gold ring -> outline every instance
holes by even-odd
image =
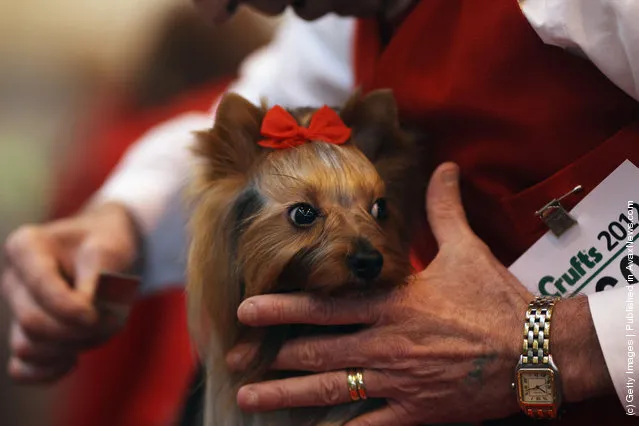
[[[355,368],[353,369],[347,369],[347,383],[350,396],[352,401],[365,400],[367,399],[366,387],[364,383],[363,368]]]

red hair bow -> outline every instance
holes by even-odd
[[[266,138],[257,143],[263,147],[277,149],[289,148],[299,146],[310,140],[317,140],[340,145],[348,141],[351,135],[351,129],[346,126],[336,112],[327,106],[323,106],[314,113],[308,128],[299,125],[293,116],[281,106],[274,106],[265,114],[260,133]]]

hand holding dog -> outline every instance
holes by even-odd
[[[268,411],[287,407],[335,405],[350,402],[344,368],[364,367],[368,397],[387,398],[388,406],[351,421],[347,426],[382,425],[413,425],[429,423],[479,420],[506,416],[519,410],[510,385],[520,350],[522,317],[532,296],[491,253],[487,247],[471,230],[466,220],[459,193],[457,166],[445,163],[434,173],[427,194],[427,211],[431,227],[439,245],[439,254],[426,269],[415,276],[410,284],[384,297],[347,300],[323,300],[307,295],[268,295],[247,299],[238,310],[240,320],[247,325],[260,326],[287,323],[311,323],[320,325],[365,324],[371,326],[353,335],[299,339],[286,343],[275,362],[273,369],[311,371],[319,374],[244,386],[239,392],[238,403],[246,411]],[[247,348],[238,346],[227,358],[233,368],[240,368]]]

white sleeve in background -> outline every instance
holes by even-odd
[[[266,97],[270,105],[278,104],[288,107],[320,106],[324,104],[331,106],[339,106],[346,101],[354,89],[354,75],[353,71],[355,19],[330,15],[313,22],[304,21],[290,11],[285,13],[282,24],[272,42],[265,48],[247,58],[241,68],[240,77],[228,90],[240,94],[258,105],[262,97]]]
[[[114,201],[124,204],[135,219],[144,236],[152,232],[164,210],[169,199],[177,188],[183,187],[189,175],[189,170],[194,159],[190,151],[193,140],[192,131],[205,129],[211,126],[212,120],[209,115],[202,113],[186,113],[159,125],[149,131],[133,145],[128,150],[103,185],[94,196],[92,202],[99,203]]]
[[[177,207],[180,203],[179,194],[188,180],[196,160],[190,150],[194,140],[191,132],[213,126],[213,108],[210,114],[190,113],[179,116],[152,129],[130,148],[102,187],[93,198],[94,203],[113,201],[123,203],[137,221],[143,234],[146,253],[142,274],[143,278],[142,292],[147,293],[182,283],[186,259],[185,214]],[[340,106],[348,97],[354,87],[352,67],[354,20],[331,15],[311,23],[302,20],[291,13],[286,13],[276,36],[270,44],[249,57],[242,67],[239,79],[229,88],[257,104],[265,96],[271,105],[277,103],[288,107],[329,105]]]
[[[567,49],[587,58],[615,84],[635,99],[639,100],[639,0],[520,0],[522,11],[544,43]],[[639,335],[636,331],[627,336],[626,325],[632,326],[633,331],[639,329],[639,321],[629,324],[626,317],[627,311],[628,292],[625,287],[589,295],[589,304],[596,331],[611,378],[620,401],[628,414],[639,415],[639,362],[633,363],[634,369],[629,371],[629,363],[639,359],[634,357],[636,351],[639,356]]]
[[[605,75],[615,84],[635,99],[639,100],[639,0],[519,0],[524,14],[541,39],[547,44],[558,46],[580,54],[588,58]]]
[[[591,313],[598,338],[608,370],[619,399],[627,414],[639,416],[639,316],[635,314],[635,306],[639,315],[639,304],[635,304],[635,300],[639,295],[639,286],[632,286],[630,292],[626,286],[588,295]]]
[[[305,22],[290,12],[284,16],[281,28],[271,43],[248,58],[242,68],[240,78],[228,89],[240,94],[258,105],[262,97],[266,97],[270,104],[278,103],[287,106],[319,106],[325,103],[339,107],[353,89],[352,55],[354,23],[352,19],[329,16],[312,23]],[[116,201],[124,203],[138,221],[144,233],[150,232],[155,226],[170,197],[188,177],[193,158],[189,149],[193,142],[192,131],[208,128],[213,124],[213,115],[190,113],[179,116],[152,129],[129,149],[122,160],[96,195],[94,201]]]

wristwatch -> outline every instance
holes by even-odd
[[[540,296],[536,298],[529,304],[525,318],[522,353],[515,370],[515,382],[511,385],[516,389],[520,407],[526,415],[538,419],[549,419],[556,418],[561,404],[561,382],[558,369],[552,359],[550,342],[551,334],[550,328],[553,308],[559,298],[555,297]]]

